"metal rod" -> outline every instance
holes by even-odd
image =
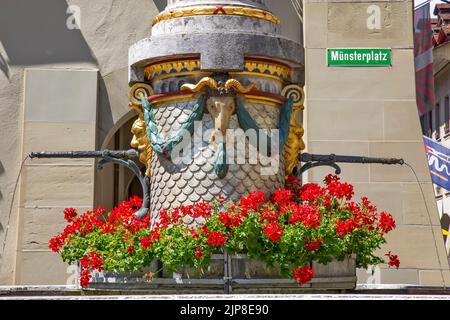
[[[95,158],[102,159],[96,164],[97,169],[102,169],[105,164],[112,163],[124,166],[131,170],[138,179],[141,185],[143,193],[143,202],[141,208],[137,211],[136,216],[138,219],[142,219],[149,214],[150,200],[150,194],[149,190],[150,186],[150,179],[142,173],[137,164],[131,159],[139,156],[138,151],[131,149],[129,150],[116,150],[112,151],[108,150],[94,151],[79,151],[57,152],[33,152],[29,155],[31,159],[35,158],[39,159],[48,158],[69,158],[73,159],[82,158]]]
[[[305,164],[298,170],[298,174],[300,175],[309,170],[316,167],[323,166],[329,166],[335,169],[335,174],[339,175],[342,171],[340,167],[337,163],[371,164],[394,165],[404,165],[405,163],[404,159],[390,158],[381,158],[369,157],[355,156],[337,155],[333,154],[325,155],[314,154],[304,153],[299,156],[299,160]]]
[[[38,159],[45,158],[104,158],[104,151],[69,151],[67,152],[33,152],[29,155],[31,159],[38,158]],[[138,151],[133,149],[128,150],[112,151],[107,150],[109,155],[114,158],[136,158],[139,156]]]
[[[301,157],[302,162],[324,162],[347,163],[372,164],[398,165],[402,165],[406,162],[402,159],[392,158],[381,158],[369,157],[357,156],[335,155],[336,154],[324,155],[304,153]]]

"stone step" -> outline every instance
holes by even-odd
[[[441,299],[450,300],[450,289],[437,287],[406,286],[402,285],[360,285],[354,290],[309,290],[302,293],[289,294],[177,294],[155,294],[148,290],[84,290],[80,289],[75,286],[0,286],[0,299],[4,300],[13,299],[29,299],[62,300],[66,299],[77,300],[108,300],[112,299],[123,300],[169,300],[173,299],[180,300],[187,300],[191,299],[200,300],[232,300],[236,299],[243,300],[283,300],[287,299],[294,300],[326,300],[375,299],[379,300],[390,299],[402,300],[403,299]]]

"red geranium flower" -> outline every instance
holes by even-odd
[[[341,238],[346,235],[352,232],[356,227],[355,222],[351,219],[347,219],[344,221],[341,220],[336,222],[336,231],[339,238]]]
[[[211,216],[213,206],[208,202],[204,201],[201,201],[193,206],[193,217],[197,218],[199,217],[203,217],[205,218]]]
[[[253,210],[257,210],[260,205],[266,201],[265,194],[266,193],[260,192],[256,192],[242,198],[239,202],[239,207],[241,208],[243,217],[244,216],[246,216],[248,211]]]
[[[278,242],[282,236],[283,234],[284,228],[280,226],[277,222],[272,222],[274,223],[269,223],[265,226],[263,231],[265,235],[269,237],[272,242]]]
[[[182,216],[182,214],[181,209],[174,209],[171,213],[171,223],[175,224],[179,222],[181,220]]]
[[[287,204],[287,202],[285,205],[281,206],[279,210],[277,210],[270,207],[272,206],[266,205],[261,209],[260,210],[261,217],[266,221],[269,222],[274,222],[278,221],[280,213],[283,212],[285,212]]]
[[[147,237],[141,237],[140,241],[143,249],[146,250],[153,245],[154,242],[160,239],[160,229],[156,228],[156,229],[152,231],[151,235]]]
[[[208,235],[207,242],[211,245],[216,247],[220,247],[222,246],[226,243],[227,239],[224,235],[224,233],[222,232],[210,232],[209,237]]]
[[[96,217],[106,214],[107,212],[104,206],[102,205],[100,205],[100,206],[94,209],[93,214]]]
[[[64,209],[64,219],[69,222],[73,222],[77,216],[77,210],[74,208],[68,208]]]
[[[217,202],[218,200],[220,204],[223,204],[225,202],[226,198],[225,196],[220,194],[220,195],[217,196]]]
[[[304,226],[309,227],[312,229],[314,229],[318,228],[321,224],[322,218],[318,211],[316,210],[312,211],[311,211],[306,214],[304,214],[304,220],[303,222]]]
[[[198,247],[194,250],[196,250],[195,255],[196,258],[200,259],[204,256],[203,252],[203,249],[199,247]]]
[[[313,183],[308,183],[310,184],[305,184],[300,190],[300,194],[302,202],[303,201],[307,201],[311,202],[316,200],[319,197],[323,195],[324,191],[324,189],[317,184]]]
[[[340,181],[340,177],[336,175],[330,174],[326,176],[323,181],[324,181],[325,184],[328,185],[334,182],[338,182]]]
[[[309,282],[313,279],[313,277],[315,270],[310,268],[309,266],[303,266],[300,268],[295,268],[293,272],[293,279],[297,281],[300,285],[302,285]]]
[[[171,218],[168,213],[167,210],[161,210],[159,214],[159,225],[162,226],[168,226],[170,224],[171,220]]]
[[[396,224],[393,218],[390,214],[388,214],[385,212],[381,212],[380,215],[379,223],[379,227],[383,233],[387,233],[391,231],[395,228],[396,228]]]
[[[231,228],[239,226],[241,223],[242,225],[242,219],[238,215],[229,213],[230,212],[220,212],[219,214],[219,218],[222,223],[228,228]]]
[[[396,267],[398,269],[400,265],[400,262],[398,258],[398,255],[393,255],[390,250],[385,256],[387,256],[389,259],[388,265],[391,267]]]
[[[143,250],[147,250],[152,244],[152,243],[149,239],[148,237],[141,237],[140,242],[141,240],[141,245],[143,249]]]
[[[293,194],[291,190],[283,189],[279,189],[274,192],[272,196],[273,201],[278,204],[280,205],[289,201],[293,198]]]
[[[87,255],[84,255],[80,260],[81,270],[80,281],[80,285],[83,287],[87,287],[90,283],[92,277],[90,271],[93,270],[103,271],[104,269],[103,267],[104,261],[101,257],[99,253],[95,252],[92,252]]]
[[[89,256],[90,262],[89,260],[89,265],[92,271],[93,270],[103,271],[103,267],[104,261],[101,257],[97,252],[91,252]]]
[[[206,225],[205,224],[202,228],[202,235],[206,235],[210,233],[210,231]]]
[[[189,230],[191,235],[193,239],[198,239],[199,237],[199,236],[196,231],[192,228]]]
[[[320,248],[324,241],[322,238],[318,238],[310,241],[307,240],[309,239],[305,239],[305,244],[306,250],[313,251],[317,250]]]
[[[289,218],[289,222],[293,224],[302,223],[305,227],[309,227],[313,229],[317,228],[321,225],[322,217],[315,206],[312,206],[306,203],[305,203],[298,207],[298,209],[293,212],[291,217]]]
[[[365,208],[370,211],[375,211],[377,210],[376,206],[375,206],[369,201],[367,197],[362,197],[361,200],[362,203]]]
[[[81,271],[80,281],[80,285],[83,287],[87,287],[90,283],[92,278],[89,270],[86,269]]]
[[[194,210],[194,206],[192,205],[184,205],[186,206],[182,206],[178,207],[178,208],[183,216],[192,216],[194,215],[193,208]]]
[[[302,185],[300,180],[295,176],[290,175],[286,180],[286,186],[290,189],[294,191],[296,193],[298,192],[299,188],[301,188]]]
[[[61,250],[65,243],[65,238],[63,235],[59,235],[49,240],[49,247],[53,252],[57,253]]]
[[[347,183],[341,183],[337,177],[337,179],[331,178],[327,183],[327,189],[330,195],[339,199],[343,199],[346,198],[347,200],[351,200],[354,194],[353,186]]]

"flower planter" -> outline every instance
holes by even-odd
[[[164,270],[151,281],[145,281],[145,273],[126,274],[100,273],[94,274],[91,284],[87,290],[97,290],[143,291],[150,294],[171,294],[178,293],[192,294],[223,293],[246,294],[272,294],[305,292],[319,290],[353,290],[356,285],[356,276],[355,257],[351,256],[341,261],[336,261],[326,265],[322,265],[312,262],[311,267],[316,271],[313,280],[309,283],[301,286],[293,280],[281,277],[277,268],[271,268],[261,262],[249,259],[244,255],[229,257],[224,265],[224,255],[218,254],[212,257],[210,268],[204,271],[184,267],[175,273],[170,273]],[[158,269],[156,263],[146,270],[146,272],[154,272]]]
[[[356,285],[356,266],[363,268],[382,263],[398,268],[400,263],[398,256],[389,251],[386,255],[389,260],[373,255],[377,248],[386,243],[385,235],[395,228],[395,220],[385,212],[379,213],[366,197],[359,203],[352,202],[353,186],[340,182],[337,176],[327,176],[324,187],[313,184],[278,190],[268,199],[264,193],[258,192],[249,195],[221,210],[222,204],[219,200],[213,203],[202,201],[191,206],[184,206],[171,211],[161,211],[157,226],[150,227],[150,218],[136,219],[135,213],[141,199],[133,198],[111,211],[107,220],[102,218],[106,212],[102,207],[78,216],[71,208],[64,211],[69,224],[64,232],[50,240],[50,249],[59,253],[70,263],[80,261],[80,286],[89,287],[95,289],[128,290],[136,289],[159,293],[285,293],[313,290],[343,290],[354,289]],[[141,269],[146,267],[155,260],[142,274],[96,274],[92,280],[92,271]],[[229,256],[226,252],[245,252],[261,261],[255,261],[244,255]],[[187,219],[204,219],[203,225],[186,224]],[[283,273],[265,264],[270,262],[283,266]],[[349,256],[339,261],[338,252],[346,252]],[[311,261],[334,261],[324,266]],[[358,254],[358,265],[354,254]]]
[[[232,287],[234,293],[293,293],[305,290],[310,291],[315,289],[326,290],[330,289],[339,290],[350,290],[356,288],[356,275],[355,256],[349,257],[342,261],[335,261],[326,265],[321,265],[314,262],[310,266],[315,270],[314,277],[310,283],[300,286],[296,281],[280,277],[279,269],[269,267],[264,263],[246,258],[245,256],[238,256],[231,259],[232,267]]]

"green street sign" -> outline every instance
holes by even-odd
[[[392,66],[392,53],[391,49],[383,48],[334,48],[332,49],[327,49],[327,63],[329,67],[388,67]]]

